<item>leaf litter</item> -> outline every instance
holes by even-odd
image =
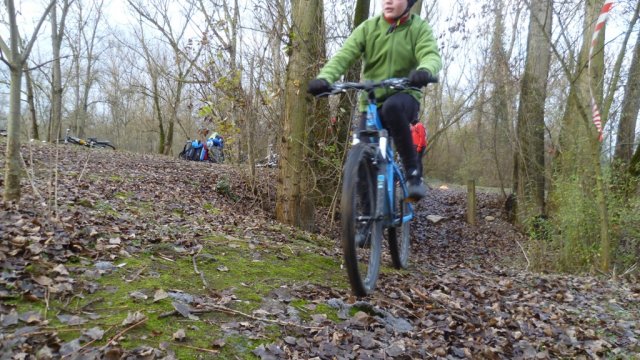
[[[173,316],[193,325],[168,334],[174,343],[123,349],[119,341],[154,315],[130,310],[124,319],[105,330],[91,322],[101,301],[86,304],[81,312],[47,314],[46,304],[54,300],[67,305],[75,298],[110,289],[96,283],[103,277],[126,272],[129,282],[145,276],[161,276],[161,270],[127,270],[127,260],[153,248],[153,257],[170,264],[186,256],[195,262],[218,261],[211,254],[200,254],[203,238],[217,233],[227,238],[233,250],[247,249],[256,262],[270,252],[285,262],[300,251],[288,245],[298,232],[273,221],[275,172],[262,168],[253,192],[245,174],[234,167],[186,162],[161,157],[120,152],[89,152],[71,147],[60,147],[58,206],[25,186],[21,204],[3,209],[0,220],[3,235],[0,241],[0,298],[11,303],[0,305],[0,352],[19,358],[32,353],[44,359],[83,353],[84,358],[175,358],[176,346],[212,354],[227,348],[232,336],[243,336],[255,345],[247,350],[262,359],[299,358],[471,358],[516,359],[632,357],[640,351],[640,287],[636,281],[613,281],[600,277],[532,273],[524,270],[524,259],[517,243],[526,241],[504,219],[497,196],[479,193],[479,223],[475,228],[464,223],[465,194],[455,190],[435,189],[418,205],[411,231],[413,241],[410,271],[384,270],[374,295],[356,300],[346,288],[311,281],[273,290],[251,313],[233,309],[241,302],[230,289],[211,289],[203,296],[175,289],[138,289],[129,295],[143,304],[162,303],[169,297]],[[209,322],[206,312],[225,312],[226,320],[216,322],[222,332],[205,347],[192,346],[186,332],[197,338],[198,324]],[[40,144],[32,149],[37,163],[34,187],[46,190],[55,147]],[[317,232],[330,240],[320,252],[340,262],[338,225],[318,227]],[[317,224],[333,224],[325,209],[317,209]],[[80,337],[64,341],[59,337],[68,329],[79,331]],[[232,274],[233,264],[216,264],[213,269]],[[91,157],[82,181],[78,176],[88,153]],[[216,183],[224,178],[227,191],[216,191]],[[152,328],[146,336],[161,336],[162,329]],[[52,317],[66,328],[52,328],[49,324]],[[184,174],[196,174],[192,183],[184,182]],[[20,304],[40,304],[36,311]],[[240,281],[236,287],[253,286]],[[383,263],[391,263],[385,252]],[[199,282],[194,272],[192,282]]]

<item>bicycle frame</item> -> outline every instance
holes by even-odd
[[[398,269],[407,269],[410,249],[410,234],[409,222],[414,216],[412,204],[406,200],[408,191],[403,174],[394,160],[394,148],[390,143],[388,131],[383,128],[378,110],[375,89],[383,87],[387,87],[399,90],[417,89],[405,78],[394,78],[375,82],[352,83],[350,82],[333,84],[327,92],[315,95],[322,96],[353,90],[367,91],[367,104],[364,130],[354,131],[353,146],[349,151],[345,164],[341,203],[342,216],[342,242],[346,269],[353,292],[357,296],[366,296],[374,290],[380,269],[383,236],[386,230],[391,259],[394,267]]]
[[[413,208],[411,204],[408,204],[408,214],[395,214],[393,207],[395,203],[395,180],[399,181],[403,192],[406,196],[407,190],[405,180],[398,166],[394,160],[394,150],[392,146],[389,146],[387,130],[383,128],[378,112],[376,101],[372,98],[370,93],[366,116],[366,130],[358,132],[359,136],[354,136],[353,145],[358,144],[360,136],[372,135],[377,132],[377,143],[383,163],[378,165],[383,169],[378,174],[376,179],[377,183],[376,207],[375,218],[384,220],[385,227],[397,226],[413,219]]]

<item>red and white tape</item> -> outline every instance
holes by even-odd
[[[588,66],[590,75],[591,61],[595,47],[597,44],[597,39],[601,30],[604,27],[610,11],[613,7],[614,1],[610,0],[605,2],[600,12],[592,37],[589,55]],[[591,76],[589,76],[589,87],[591,98],[592,116],[594,124],[599,134],[599,141],[603,141],[603,132],[601,118],[598,107],[593,92],[591,81]]]

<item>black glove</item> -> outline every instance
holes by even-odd
[[[311,80],[308,85],[308,93],[309,93],[315,96],[319,95],[323,93],[327,93],[331,91],[331,86],[328,81],[324,79],[320,79],[316,78],[316,79]]]
[[[433,77],[431,73],[427,70],[414,70],[409,74],[409,78],[408,76],[409,81],[412,86],[421,87],[425,86],[430,83],[433,82]]]

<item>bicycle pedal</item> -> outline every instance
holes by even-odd
[[[420,199],[410,198],[406,198],[405,197],[404,202],[412,203],[413,204],[417,203]]]

